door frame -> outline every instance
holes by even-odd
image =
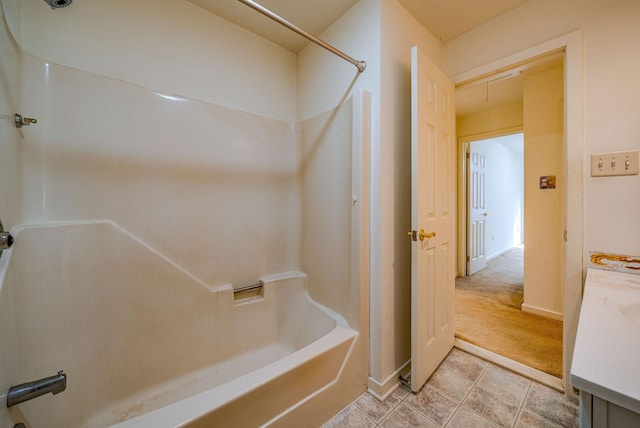
[[[458,233],[457,244],[458,248],[457,261],[457,276],[468,276],[468,261],[467,263],[469,235],[468,237],[469,213],[467,192],[469,191],[468,187],[469,163],[466,157],[469,144],[476,141],[521,133],[523,133],[523,126],[516,126],[459,137],[457,140],[458,148],[458,157],[457,161],[458,167],[458,183],[457,190],[458,194],[457,227]]]
[[[458,75],[452,79],[456,87],[489,78],[494,78],[517,67],[559,52],[564,53],[564,122],[565,126],[563,150],[564,182],[566,186],[564,193],[564,226],[565,234],[563,266],[563,381],[566,395],[576,396],[570,383],[570,373],[578,322],[584,275],[583,221],[584,193],[584,77],[583,38],[582,30],[577,30],[567,34],[489,63]]]

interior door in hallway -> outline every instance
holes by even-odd
[[[487,267],[486,250],[486,218],[488,214],[486,210],[486,154],[484,150],[478,148],[473,143],[469,143],[468,158],[469,171],[468,174],[468,197],[467,206],[469,207],[468,218],[469,224],[467,228],[468,232],[468,239],[467,258],[468,264],[467,271],[469,276]]]
[[[455,329],[454,320],[455,264],[455,153],[455,91],[453,82],[416,47],[412,48],[412,227],[410,234],[412,239],[411,286],[412,293],[411,312],[411,389],[416,392],[420,389],[453,347]]]

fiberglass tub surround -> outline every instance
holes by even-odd
[[[24,53],[23,68],[28,71],[30,100],[47,99],[31,109],[41,121],[23,132],[21,164],[25,222],[45,226],[22,229],[15,251],[23,255],[11,257],[0,298],[3,334],[15,351],[0,358],[2,389],[64,371],[68,375],[67,390],[55,396],[49,394],[8,409],[11,422],[29,421],[35,427],[107,426],[118,423],[152,427],[206,424],[214,417],[217,426],[254,426],[281,420],[293,421],[301,415],[320,424],[359,395],[366,380],[366,338],[335,319],[343,315],[354,329],[365,327],[361,283],[353,280],[354,259],[349,238],[353,227],[360,227],[361,204],[352,202],[360,187],[351,183],[352,120],[361,117],[351,99],[337,109],[296,125],[191,100],[161,94],[131,84],[49,64]],[[278,311],[268,310],[258,301],[229,308],[231,288],[209,289],[210,284],[254,282],[268,274],[304,268],[312,297],[341,315],[329,315],[335,327],[327,331],[327,314],[316,318],[314,311],[296,312],[297,298],[274,299]],[[46,223],[75,221],[52,238]],[[304,336],[289,340],[271,333],[293,333],[293,326]],[[114,221],[97,226],[92,219],[106,217]],[[320,235],[304,236],[306,228],[322,230]],[[246,405],[258,406],[258,411],[244,412]],[[0,420],[7,420],[7,412],[0,408]],[[269,299],[269,284],[265,285],[265,300]],[[275,322],[290,318],[293,324]],[[332,228],[324,228],[330,216]]]
[[[173,426],[200,419],[215,418],[225,426],[237,425],[239,415],[244,426],[265,423],[309,395],[333,382],[339,373],[356,336],[343,319],[313,302],[306,293],[306,276],[298,272],[289,272],[263,278],[263,295],[236,300],[231,285],[210,288],[112,223],[94,223],[17,229],[16,238],[20,242],[3,257],[3,266],[6,270],[0,296],[0,331],[2,343],[12,344],[13,353],[2,352],[3,367],[9,367],[13,383],[19,383],[35,375],[64,369],[68,376],[67,390],[55,396],[47,395],[20,405],[20,411],[33,427],[104,427],[130,420],[118,426]],[[251,415],[233,410],[246,405],[260,407],[261,402],[265,408]],[[294,380],[302,372],[315,374],[296,387]],[[275,393],[280,394],[280,400],[262,402]],[[291,387],[282,389],[285,378]]]
[[[204,31],[167,37],[177,46],[195,34],[204,56],[184,57],[194,50],[179,50],[178,61],[168,48],[147,50],[162,56],[171,54],[171,66],[146,72],[136,46],[128,58],[131,39],[119,28],[113,35],[123,46],[89,65],[82,61],[66,68],[67,53],[84,58],[86,51],[34,49],[37,57],[21,49],[37,46],[27,36],[9,42],[16,55],[2,54],[2,64],[18,64],[15,70],[0,67],[0,75],[16,93],[6,110],[39,119],[32,127],[4,129],[15,151],[4,150],[8,179],[0,187],[16,210],[1,213],[18,241],[1,259],[0,334],[10,353],[0,354],[0,394],[15,385],[52,375],[63,369],[68,378],[66,391],[0,409],[0,425],[26,421],[30,427],[140,426],[224,426],[295,425],[300,419],[319,425],[361,394],[368,375],[368,298],[365,236],[368,230],[368,159],[370,100],[363,90],[343,100],[334,108],[296,122],[294,57],[216,19],[211,20],[181,3],[145,12],[142,22],[135,13],[140,5],[128,2],[120,8],[106,7],[125,28],[150,28],[165,35],[167,26],[184,21]],[[103,22],[102,2],[85,2],[55,13],[36,3],[2,0],[6,21],[24,36],[32,26],[81,35],[88,26],[69,19],[74,13]],[[237,301],[229,285],[253,283],[264,280],[264,298]],[[234,62],[199,61],[216,49],[261,65],[259,75]],[[95,27],[80,43],[91,47]],[[195,71],[196,78],[183,79],[185,70]],[[117,27],[95,25],[108,32]]]

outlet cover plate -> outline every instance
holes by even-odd
[[[630,175],[638,175],[639,171],[639,154],[638,150],[633,150],[631,151],[625,151],[604,153],[592,154],[591,159],[591,176],[594,177],[615,176]]]

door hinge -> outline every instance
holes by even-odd
[[[470,262],[470,258],[468,255],[466,258],[467,263]]]

